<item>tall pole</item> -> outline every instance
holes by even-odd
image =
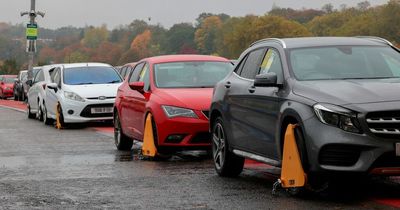
[[[34,75],[33,74],[34,55],[36,51],[36,43],[37,35],[34,35],[34,38],[28,39],[27,42],[27,50],[29,59],[28,66],[28,80],[32,80]],[[44,17],[45,14],[42,12],[36,12],[36,0],[31,0],[30,11],[28,12],[21,12],[21,16],[28,15],[29,15],[30,19],[30,21],[29,22],[31,27],[34,26],[36,26],[36,34],[37,32],[37,27],[35,19],[36,19],[37,15]]]
[[[29,59],[28,68],[28,80],[33,80],[33,69],[34,57],[34,53],[33,51],[29,51],[28,54]],[[32,14],[32,11],[35,15],[30,15],[30,24],[35,24],[36,13],[36,4],[35,0],[31,0],[31,8],[30,10]],[[36,40],[29,40],[29,42],[36,42]],[[31,44],[35,44],[33,43],[29,43],[29,45]]]

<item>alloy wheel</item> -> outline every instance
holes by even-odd
[[[223,166],[225,158],[225,134],[222,125],[219,123],[217,123],[215,127],[214,127],[212,139],[213,141],[212,152],[215,165],[217,169],[219,169]]]

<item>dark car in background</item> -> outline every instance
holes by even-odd
[[[130,63],[126,64],[123,66],[119,68],[119,72],[122,78],[125,80],[125,79],[133,70],[136,64],[136,62],[132,62],[134,63]]]
[[[357,174],[400,175],[400,79],[400,51],[386,40],[375,37],[316,37],[311,38],[265,39],[251,45],[241,56],[235,70],[215,87],[210,116],[210,128],[213,134],[213,154],[216,171],[220,176],[235,176],[242,172],[244,158],[254,159],[281,168],[284,136],[288,124],[297,124],[296,139],[303,167],[308,176],[309,183],[333,177],[337,174]]]
[[[14,96],[14,100],[19,101],[24,101],[25,99],[25,94],[23,88],[23,83],[27,81],[27,75],[28,77],[27,70],[23,70],[21,71],[20,71],[14,84],[13,90]]]

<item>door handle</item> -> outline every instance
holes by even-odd
[[[229,81],[225,83],[225,87],[228,88],[232,87],[231,86],[231,82]]]
[[[254,93],[256,89],[255,86],[251,86],[248,90],[250,93]]]

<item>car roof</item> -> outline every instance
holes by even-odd
[[[273,42],[281,44],[285,48],[290,48],[288,49],[295,48],[313,47],[328,46],[350,46],[387,46],[391,45],[391,43],[381,38],[377,37],[299,37],[297,38],[287,38],[279,39],[273,38],[261,40],[254,43],[250,46],[255,46],[262,45]]]
[[[71,63],[67,64],[59,64],[65,68],[69,68],[82,67],[112,67],[111,65],[103,63]],[[56,66],[55,64],[54,66]]]
[[[142,60],[146,60],[152,63],[160,63],[175,62],[184,61],[182,62],[189,61],[207,61],[226,62],[231,62],[227,59],[222,57],[205,55],[163,55],[165,56],[160,56],[152,57],[144,59]]]

